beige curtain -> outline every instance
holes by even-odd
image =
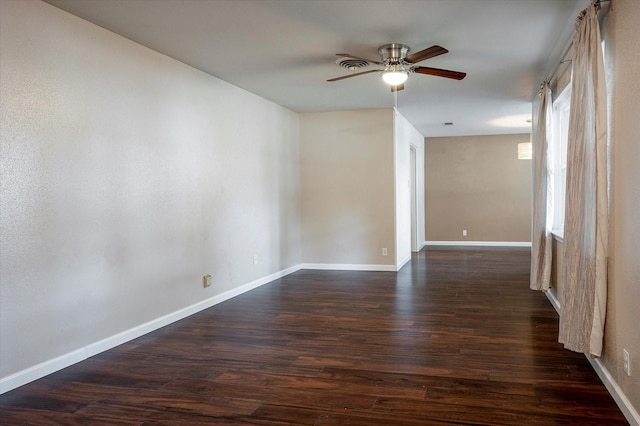
[[[551,139],[552,99],[549,84],[546,80],[541,86],[540,97],[541,97],[535,135],[533,142],[533,192],[532,207],[533,211],[532,218],[532,250],[530,284],[531,289],[545,291],[549,290],[550,282],[552,255],[551,222],[548,217],[552,214],[553,195],[551,191],[553,187],[548,171],[550,164],[550,158],[548,144]]]
[[[578,18],[573,41],[574,52],[567,160],[563,270],[564,280],[559,340],[568,349],[600,357],[602,348],[607,292],[608,213],[606,100],[604,68],[600,34],[596,8],[592,5],[583,11]]]

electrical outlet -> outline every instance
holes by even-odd
[[[258,263],[258,255],[253,255],[253,265],[257,265]]]
[[[388,254],[387,248],[382,248],[382,256],[387,256]]]
[[[203,287],[205,288],[211,286],[212,282],[212,276],[208,274],[203,276]]]
[[[630,376],[630,357],[629,352],[625,349],[623,349],[623,371],[628,375],[626,376]]]
[[[462,232],[462,236],[466,237],[467,235],[467,231],[465,228]]]

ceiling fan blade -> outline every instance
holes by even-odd
[[[405,59],[406,62],[411,63],[416,63],[437,56],[448,53],[448,50],[438,45],[435,45],[428,48],[418,52],[408,55]]]
[[[461,80],[466,77],[466,73],[442,69],[427,67],[413,67],[412,70],[417,73],[422,74],[430,75],[447,78],[458,80]]]
[[[400,84],[396,86],[391,86],[391,91],[392,93],[395,92],[402,90],[404,90],[404,84]]]
[[[327,82],[332,82],[340,80],[357,76],[375,72],[379,72],[383,70],[376,69],[374,70],[370,70],[362,72],[356,73],[334,78],[327,80]]]
[[[357,59],[369,62],[370,63],[376,64],[379,65],[383,65],[383,63],[377,60],[373,60],[356,56],[350,54],[344,53],[337,53],[336,56],[338,56],[348,58]]]

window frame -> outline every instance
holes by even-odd
[[[548,171],[552,174],[553,189],[553,216],[551,233],[559,239],[563,239],[564,229],[565,197],[566,193],[566,179],[567,157],[568,135],[571,95],[571,84],[568,84],[560,93],[553,102],[552,107],[552,124],[551,159],[551,166]]]

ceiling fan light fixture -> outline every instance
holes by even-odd
[[[390,86],[393,93],[404,89],[404,84],[407,80],[410,73],[414,73],[459,80],[465,79],[466,73],[443,69],[420,66],[415,65],[425,60],[447,53],[447,49],[437,45],[432,46],[415,53],[408,55],[411,50],[407,45],[395,43],[379,46],[378,51],[381,61],[363,58],[346,53],[335,53],[341,58],[335,62],[340,66],[352,70],[352,74],[329,79],[326,81],[333,82],[380,71],[383,81]],[[354,72],[361,67],[360,62],[367,65],[372,64],[385,67],[383,69],[374,69],[366,71]]]
[[[401,67],[396,66],[391,64],[382,74],[382,78],[388,85],[392,86],[396,86],[404,83],[408,78],[408,72]]]

